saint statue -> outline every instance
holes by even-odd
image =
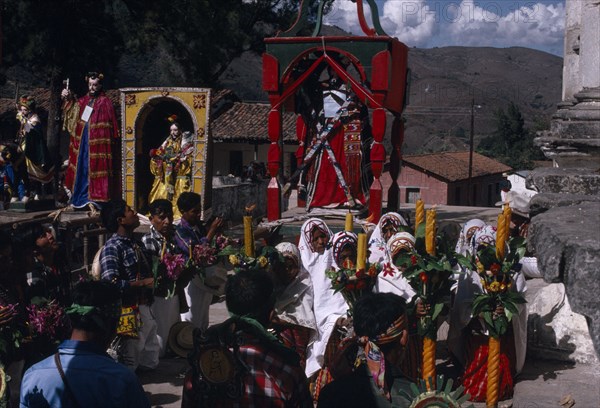
[[[150,170],[154,177],[154,181],[148,198],[148,202],[152,202],[157,199],[167,199],[173,203],[174,213],[174,218],[179,218],[180,214],[177,208],[177,200],[181,193],[191,191],[191,177],[193,145],[192,132],[182,132],[176,115],[171,115],[166,119],[171,123],[170,128],[169,135],[163,143],[158,148],[150,150]]]

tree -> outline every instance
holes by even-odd
[[[4,0],[2,11],[4,49],[3,50],[3,69],[9,66],[15,66],[33,73],[40,81],[49,85],[51,96],[48,117],[47,139],[49,148],[56,163],[58,163],[60,122],[60,92],[63,86],[63,79],[68,77],[73,78],[72,84],[82,90],[84,85],[83,76],[87,70],[99,70],[110,74],[114,72],[122,46],[120,36],[113,23],[112,14],[112,3],[88,0]]]
[[[516,169],[529,169],[533,168],[533,160],[543,159],[543,155],[539,148],[535,147],[533,142],[534,134],[524,127],[524,119],[517,105],[511,102],[506,112],[502,109],[498,110],[495,115],[497,128],[493,135],[485,138],[481,142],[478,147],[478,152],[496,159]]]
[[[101,71],[107,74],[107,87],[115,83],[119,60],[125,52],[141,55],[160,46],[169,51],[164,59],[172,59],[183,72],[181,83],[170,83],[165,85],[193,85],[212,86],[233,59],[246,50],[263,51],[263,37],[273,35],[277,30],[286,29],[291,25],[300,4],[297,0],[105,0],[4,0],[1,14],[3,41],[2,69],[17,65],[20,70],[34,73],[39,82],[49,86],[51,94],[47,135],[49,148],[58,158],[60,122],[52,119],[60,116],[60,92],[64,77],[74,78],[71,84],[81,93],[85,92],[83,77],[87,71]],[[309,0],[313,15],[320,0]],[[329,5],[333,0],[323,0]]]

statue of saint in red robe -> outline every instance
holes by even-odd
[[[116,151],[116,142],[119,136],[115,112],[111,101],[102,90],[102,74],[90,73],[87,77],[89,93],[75,102],[69,89],[64,89],[62,95],[65,100],[64,108],[64,128],[70,132],[69,161],[65,176],[65,187],[72,191],[71,204],[75,207],[82,207],[91,202],[106,202],[112,197],[120,196],[120,184],[115,176],[113,156]]]

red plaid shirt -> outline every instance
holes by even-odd
[[[284,361],[276,351],[270,350],[260,343],[251,338],[247,338],[244,345],[240,346],[240,356],[249,369],[244,379],[244,391],[242,396],[238,401],[224,400],[216,405],[222,407],[313,407],[312,399],[309,391],[308,382],[303,369],[298,365],[292,365]]]

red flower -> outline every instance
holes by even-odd
[[[356,289],[358,289],[358,290],[366,288],[367,284],[368,283],[364,280],[361,280],[356,283]]]
[[[358,278],[361,278],[365,276],[365,272],[364,269],[359,269],[361,270],[357,270],[355,275],[357,279]]]
[[[371,265],[368,270],[368,275],[372,277],[377,275],[377,267],[375,265]]]
[[[351,282],[350,282],[346,284],[345,289],[351,291],[355,289],[356,287],[355,283]]]
[[[494,276],[498,274],[499,273],[501,269],[501,265],[497,263],[493,263],[490,267],[490,271]]]
[[[410,259],[411,261],[411,263],[412,265],[416,265],[417,263],[417,257],[414,255],[412,255]]]
[[[419,275],[419,277],[423,283],[427,283],[428,279],[428,277],[426,273],[425,272],[421,272]]]
[[[389,275],[393,277],[394,275],[394,270],[391,266],[390,263],[386,263],[383,270],[383,275],[384,277]]]
[[[350,259],[345,259],[342,266],[344,269],[353,269],[355,265],[354,264]]]

